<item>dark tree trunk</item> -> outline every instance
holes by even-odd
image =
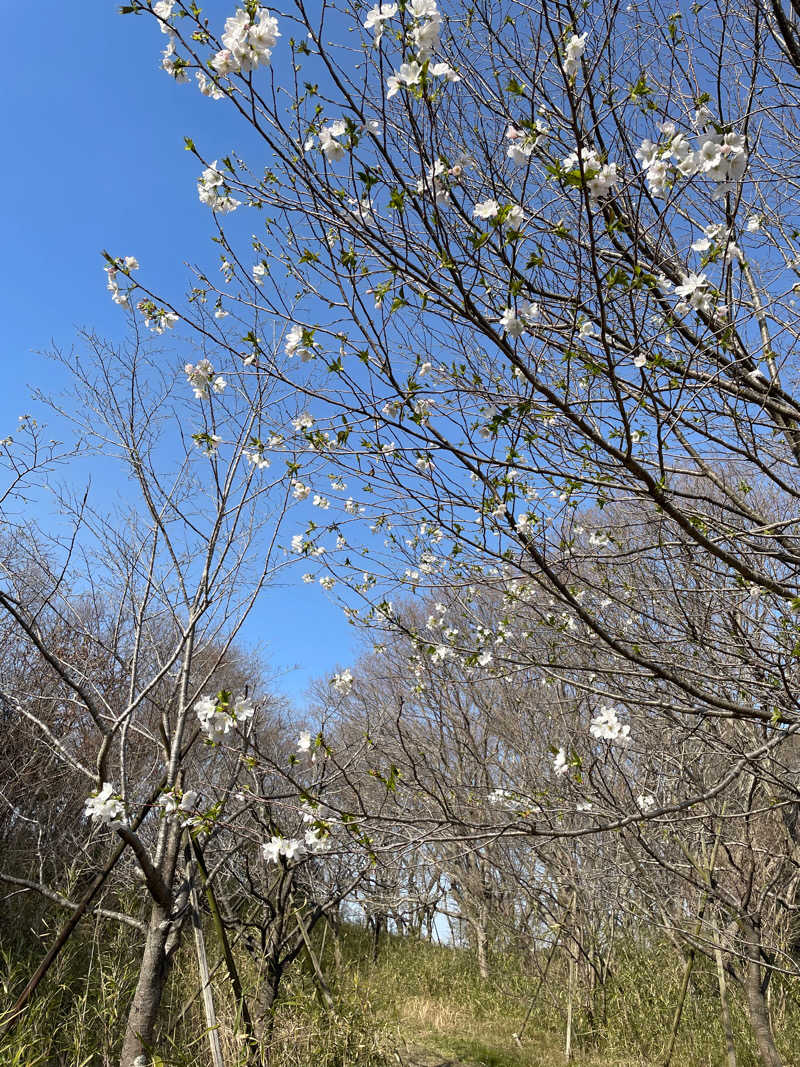
[[[257,1015],[256,1024],[257,1033],[261,1043],[263,1062],[268,1062],[270,1058],[274,1032],[275,1012],[279,994],[282,975],[282,969],[271,961],[267,961],[264,977],[260,987],[256,1002]]]
[[[155,1028],[163,993],[169,971],[170,957],[167,951],[167,940],[169,933],[169,917],[165,909],[159,905],[153,904],[136,990],[129,1012],[119,1067],[142,1067],[150,1062],[149,1054],[153,1046]]]
[[[372,960],[375,964],[378,960],[381,935],[386,927],[386,920],[385,916],[381,914],[377,914],[372,918],[373,930]]]
[[[783,1067],[781,1059],[775,1044],[770,1022],[762,972],[760,946],[756,929],[752,927],[746,929],[747,966],[745,978],[745,987],[750,1025],[754,1035],[763,1067]]]
[[[188,882],[184,882],[177,894],[172,893],[181,832],[176,825],[168,828],[164,852],[159,871],[162,878],[166,898],[160,902],[153,900],[150,919],[136,989],[129,1011],[119,1067],[146,1067],[151,1062],[156,1026],[164,990],[174,955],[180,941],[183,909],[188,899]]]

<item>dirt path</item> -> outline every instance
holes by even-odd
[[[441,1054],[429,1051],[419,1046],[409,1046],[408,1049],[396,1051],[397,1062],[403,1067],[477,1067],[474,1063],[457,1059],[443,1058]]]

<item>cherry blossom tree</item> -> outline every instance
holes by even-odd
[[[287,559],[277,548],[278,531],[290,498],[281,479],[270,478],[258,442],[285,429],[293,414],[266,382],[214,375],[207,355],[182,370],[164,368],[162,359],[137,342],[118,350],[88,335],[77,352],[62,358],[72,371],[73,391],[62,400],[50,399],[54,421],[61,415],[79,432],[81,457],[109,480],[125,478],[121,499],[93,500],[92,494],[35,478],[45,469],[29,463],[26,486],[43,509],[42,489],[54,492],[60,516],[37,530],[27,519],[3,553],[0,592],[4,652],[0,691],[5,711],[50,751],[49,761],[69,776],[72,790],[82,780],[86,821],[74,836],[90,840],[88,856],[102,854],[110,833],[131,851],[139,884],[149,896],[149,915],[129,917],[145,938],[138,983],[130,1009],[120,1062],[129,1067],[151,1050],[161,996],[182,933],[190,885],[178,871],[182,841],[188,832],[213,848],[215,826],[231,801],[248,742],[267,706],[261,693],[247,694],[260,677],[243,678],[233,643],[261,591]],[[75,910],[69,899],[45,884],[42,876],[21,879],[5,870],[0,877]],[[23,461],[10,461],[12,480]]]
[[[303,401],[292,428],[302,444],[283,484],[308,510],[290,548],[307,562],[306,580],[341,591],[350,620],[406,639],[414,685],[441,663],[542,689],[554,698],[553,725],[521,724],[502,799],[531,801],[524,746],[533,736],[554,747],[548,777],[560,800],[531,815],[482,813],[472,821],[473,846],[490,834],[579,838],[704,811],[726,798],[745,825],[751,814],[740,789],[750,773],[764,790],[780,766],[791,768],[797,727],[798,553],[796,522],[800,403],[796,395],[798,228],[793,171],[797,145],[793,120],[800,49],[795,10],[779,0],[682,11],[650,0],[628,4],[406,2],[307,6],[299,0],[278,16],[257,3],[204,13],[180,0],[127,5],[125,11],[149,15],[162,31],[164,71],[231,113],[231,143],[247,143],[247,153],[187,140],[198,161],[197,193],[214,223],[221,273],[198,267],[190,303],[153,293],[134,260],[108,257],[110,296],[146,327],[161,332],[179,321],[220,354],[213,369],[257,382],[283,382]],[[395,821],[410,848],[428,834],[453,835],[434,776],[424,778],[427,810]],[[406,597],[444,586],[454,591],[451,621],[422,621]],[[386,823],[400,782],[391,759],[371,768],[390,796],[366,815]],[[698,748],[674,763],[670,789],[659,795],[651,737],[670,754]],[[778,804],[797,804],[791,774],[781,772]],[[750,943],[759,969],[769,963],[758,938]],[[261,335],[281,335],[280,358]],[[763,1062],[778,1062],[765,1036]],[[401,736],[411,713],[398,708]],[[791,862],[778,877],[792,886]]]
[[[257,378],[280,374],[309,399],[298,426],[326,484],[295,471],[295,494],[321,509],[293,543],[299,554],[326,561],[325,587],[340,578],[378,605],[389,581],[414,590],[439,573],[468,576],[505,568],[542,591],[568,629],[603,649],[626,676],[663,693],[679,713],[793,723],[793,697],[767,702],[718,692],[701,673],[637,640],[639,627],[673,631],[671,600],[662,607],[641,587],[630,612],[597,584],[625,551],[627,531],[606,520],[614,504],[633,500],[654,535],[636,543],[643,561],[675,570],[683,551],[717,569],[719,606],[757,599],[786,639],[771,672],[791,677],[797,566],[791,525],[773,516],[793,509],[796,463],[791,352],[796,320],[791,206],[777,179],[794,135],[782,116],[791,99],[791,27],[776,12],[727,5],[711,27],[651,4],[591,5],[581,14],[558,4],[448,7],[416,2],[310,12],[300,3],[280,19],[255,3],[216,23],[179,2],[129,6],[155,16],[166,39],[164,67],[178,81],[193,80],[261,140],[263,159],[209,161],[195,142],[189,144],[204,167],[198,189],[219,227],[222,281],[200,271],[193,297],[216,307],[214,322],[186,306],[179,315]],[[120,259],[108,261],[111,293],[161,330],[178,314]],[[250,329],[245,353],[234,335],[257,317],[283,324],[287,374]],[[264,212],[269,221],[250,251],[222,227],[231,212]]]

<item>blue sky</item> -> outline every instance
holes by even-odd
[[[12,430],[21,412],[36,411],[28,397],[29,386],[56,390],[65,383],[51,362],[36,354],[54,345],[68,351],[83,326],[113,340],[124,337],[124,315],[109,299],[100,251],[137,256],[148,284],[156,291],[180,296],[187,284],[186,262],[216,263],[209,212],[198,203],[195,188],[198,161],[184,150],[183,136],[192,136],[213,157],[227,154],[238,132],[224,103],[212,103],[188,86],[177,86],[159,67],[164,40],[149,17],[121,17],[113,0],[84,0],[78,5],[46,0],[36,6],[36,18],[44,32],[35,32],[35,47],[16,48],[13,64],[4,64],[2,94],[9,168],[4,215],[5,276],[0,287],[4,326],[0,343],[3,388],[0,392],[0,437]],[[352,660],[356,634],[318,587],[295,582],[268,592],[247,626],[246,640],[265,644],[270,663],[278,672],[299,665],[284,676],[281,688],[298,700],[311,678]],[[30,39],[31,10],[11,5],[3,13],[9,41]],[[96,493],[111,493],[111,486],[95,485]]]

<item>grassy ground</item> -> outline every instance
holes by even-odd
[[[350,927],[335,952],[328,934],[321,959],[334,995],[335,1012],[323,1011],[308,962],[302,959],[288,977],[277,1012],[272,1067],[383,1067],[400,1062],[411,1067],[438,1067],[446,1063],[485,1067],[555,1067],[563,1063],[566,991],[558,966],[553,968],[528,1022],[521,1047],[515,1040],[537,982],[535,974],[517,958],[495,956],[490,980],[482,980],[469,952],[398,938],[385,939],[375,964],[364,932]],[[113,1065],[135,976],[136,936],[107,924],[89,925],[56,965],[35,1003],[0,1054],[1,1067],[103,1067]],[[577,1012],[575,1062],[582,1067],[621,1067],[657,1063],[663,1050],[680,983],[681,964],[666,946],[619,953],[615,974],[605,993],[605,1024],[592,1024],[584,1011]],[[165,999],[159,1053],[164,1067],[206,1067],[209,1061],[193,957],[189,944],[181,951]],[[695,972],[673,1061],[674,1067],[723,1067],[725,1060],[714,973],[701,965]],[[0,980],[5,1004],[31,971],[40,952],[33,942],[7,933],[0,943]],[[772,1010],[788,1064],[800,1063],[793,1051],[800,1036],[800,1015],[794,990],[776,987]],[[236,1067],[243,1062],[232,1003],[218,971],[215,994],[227,1067]],[[757,1066],[739,996],[731,993],[740,1067]],[[209,937],[212,967],[216,960],[215,947]]]

